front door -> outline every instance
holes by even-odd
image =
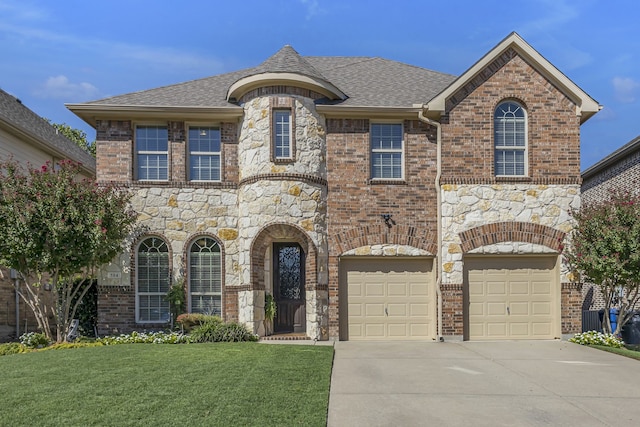
[[[306,328],[305,297],[305,254],[298,243],[273,243],[274,262],[273,275],[274,295],[277,306],[277,312],[274,321],[274,331],[282,333],[289,332],[305,332]]]

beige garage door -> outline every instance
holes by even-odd
[[[432,261],[428,259],[382,259],[350,260],[341,260],[342,284],[346,282],[347,298],[348,340],[423,340],[435,338],[435,316],[434,291],[432,275]]]
[[[465,260],[468,288],[468,338],[472,340],[517,339],[551,339],[560,337],[560,296],[558,271],[556,267],[557,257],[487,257],[469,258]]]

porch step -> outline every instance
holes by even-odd
[[[264,341],[280,341],[303,340],[310,340],[311,338],[302,333],[286,333],[284,334],[276,334],[268,336],[261,337],[260,339]]]

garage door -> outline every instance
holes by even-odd
[[[346,282],[347,302],[348,337],[342,337],[351,340],[423,340],[435,338],[435,316],[434,291],[432,275],[432,261],[428,259],[393,259],[369,259],[365,260],[341,260],[342,283]]]
[[[465,260],[468,288],[468,338],[472,340],[517,339],[551,339],[560,337],[560,300],[558,271],[556,267],[557,257],[486,257],[470,258]]]

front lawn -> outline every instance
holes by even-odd
[[[38,352],[5,356],[0,359],[0,375],[3,393],[0,415],[1,424],[15,426],[174,426],[178,425],[201,426],[239,426],[244,425],[261,426],[326,426],[333,348],[329,346],[283,345],[269,345],[253,343],[207,343],[203,344],[131,344]]]
[[[640,360],[640,347],[636,346],[628,346],[621,348],[616,348],[598,345],[592,345],[592,347],[605,351],[617,354],[638,360]]]

